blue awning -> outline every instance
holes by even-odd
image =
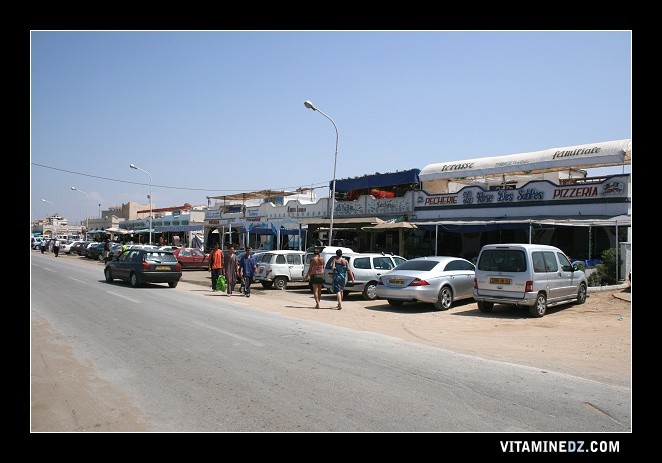
[[[336,192],[348,192],[352,190],[371,188],[384,187],[399,185],[419,184],[419,179],[418,175],[421,169],[412,169],[406,171],[390,173],[368,175],[356,178],[336,180]],[[333,187],[333,181],[329,185],[330,191]]]

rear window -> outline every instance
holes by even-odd
[[[525,252],[522,250],[508,249],[495,249],[493,250],[485,250],[481,253],[477,268],[483,271],[521,272],[527,271]]]
[[[177,261],[173,253],[169,252],[163,252],[155,251],[146,253],[146,261],[163,262],[171,262],[176,263]]]
[[[410,260],[404,262],[399,265],[393,269],[399,271],[404,270],[425,271],[429,271],[436,267],[439,263],[438,261],[430,260]]]

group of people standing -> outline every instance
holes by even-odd
[[[217,291],[217,282],[220,276],[225,276],[227,285],[226,294],[228,296],[233,295],[233,290],[238,280],[241,284],[239,291],[249,298],[251,294],[251,286],[257,268],[257,264],[250,247],[246,248],[246,253],[240,258],[237,257],[234,246],[230,245],[228,248],[228,253],[226,257],[219,247],[219,243],[215,242],[209,257],[209,269],[211,272],[211,281],[212,291]]]

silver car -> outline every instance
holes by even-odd
[[[458,257],[440,256],[431,256],[415,258],[402,263],[386,274],[381,276],[376,287],[376,294],[378,298],[387,300],[390,305],[399,306],[406,302],[415,302],[432,303],[437,310],[448,310],[456,300],[473,299],[473,285],[475,273],[475,266],[469,261]]]

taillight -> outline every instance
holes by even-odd
[[[145,261],[144,260],[141,264],[142,269],[145,270],[149,270],[151,268],[151,264],[149,262]]]
[[[178,261],[174,267],[176,271],[181,271],[182,268],[180,263]]]
[[[478,289],[478,283],[477,278],[474,278],[474,289]]]
[[[526,282],[525,287],[525,292],[533,292],[533,281],[530,281],[530,280]]]
[[[384,284],[381,277],[378,279],[377,285],[382,285]]]
[[[420,278],[416,278],[407,286],[426,286],[430,284],[427,281],[419,279]]]

